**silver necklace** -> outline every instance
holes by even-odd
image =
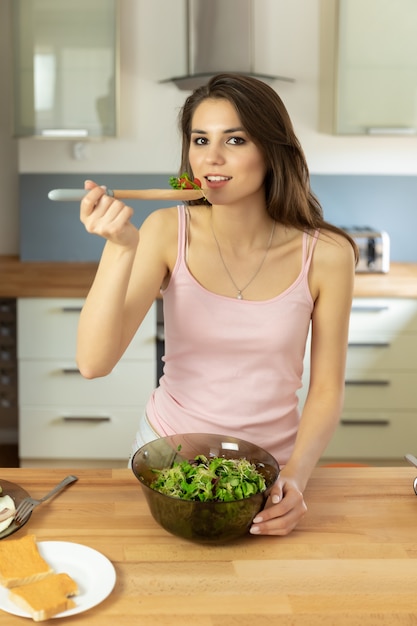
[[[212,216],[210,216],[210,223],[212,232],[219,254],[221,260],[225,270],[237,292],[236,298],[240,300],[243,299],[243,293],[247,288],[254,280],[261,270],[264,264],[269,251],[271,247],[276,223],[274,219],[265,253],[262,259],[260,264],[254,274],[243,288],[239,288],[236,284],[224,260],[219,243],[216,236],[213,225],[212,220]]]

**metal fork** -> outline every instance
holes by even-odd
[[[60,491],[65,487],[73,482],[77,481],[78,477],[74,475],[69,475],[64,479],[42,498],[38,499],[30,497],[24,498],[19,504],[16,510],[15,518],[15,522],[19,525],[23,524],[28,519],[34,508],[47,500]]]

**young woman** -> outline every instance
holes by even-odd
[[[261,81],[239,75],[221,74],[188,96],[180,117],[183,144],[181,170],[201,180],[207,200],[154,211],[138,230],[131,224],[132,208],[106,195],[105,190],[91,181],[85,183],[89,192],[81,203],[81,219],[88,232],[98,234],[107,240],[95,279],[80,317],[77,359],[81,373],[88,378],[107,375],[121,357],[154,300],[162,293],[164,304],[166,354],[163,378],[150,398],[133,449],[159,436],[188,432],[218,432],[247,439],[271,451],[283,469],[271,495],[269,506],[253,521],[252,534],[283,535],[293,530],[306,511],[303,493],[313,469],[335,430],[343,403],[346,350],[356,254],[355,245],[346,234],[324,221],[320,204],[311,191],[306,161],[285,107],[276,92]],[[311,375],[307,398],[300,417],[296,395],[301,383],[306,341],[311,326]]]

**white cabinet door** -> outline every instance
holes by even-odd
[[[417,3],[413,0],[327,0],[324,13],[334,12],[334,21],[329,23],[328,15],[323,18],[321,37],[324,42],[322,53],[322,68],[323,100],[328,115],[329,83],[336,78],[333,88],[333,131],[338,134],[417,134]],[[323,109],[322,118],[325,124],[325,113]],[[335,30],[335,34],[329,32],[329,28]]]
[[[116,366],[111,373],[104,377],[88,380],[82,377],[73,362],[62,360],[22,360],[19,365],[19,388],[21,392],[20,397],[24,405],[55,405],[60,403],[64,400],[74,406],[90,406],[99,403],[105,406],[109,405],[128,406],[144,405],[155,385],[156,371],[153,361],[128,361],[122,359]]]
[[[353,340],[349,340],[349,344],[347,358],[347,368],[364,372],[380,370],[392,371],[393,370],[399,371],[413,369],[413,364],[416,360],[416,355],[415,336],[410,334],[395,335],[391,334],[385,334],[378,337],[367,338],[363,337]]]
[[[89,0],[85,2],[70,0],[14,0],[10,4],[13,18],[14,72],[14,101],[15,105],[14,126],[15,136],[65,137],[73,139],[116,135],[117,109],[118,35],[117,0]]]
[[[349,341],[354,341],[356,337],[361,338],[367,338],[378,337],[385,333],[417,333],[417,302],[415,299],[397,298],[355,298],[352,305],[349,333]]]
[[[417,301],[413,299],[379,298],[356,298],[353,302],[350,320],[349,339],[345,380],[345,398],[340,423],[332,440],[322,458],[351,460],[372,459],[400,459],[409,451],[410,441],[417,441]],[[304,385],[299,392],[300,406],[304,404],[308,390],[309,366],[308,355],[305,362]]]
[[[112,460],[123,460],[126,467],[140,415],[144,408],[139,406],[133,407],[105,406],[101,405],[91,406],[84,411],[79,407],[75,408],[68,403],[63,402],[55,406],[44,406],[22,407],[20,411],[20,420],[24,430],[19,439],[19,455],[24,459],[42,459],[48,464],[48,460],[61,459]]]
[[[411,448],[412,442],[417,441],[417,421],[415,412],[374,410],[375,411],[346,411],[343,416],[336,432],[326,451],[326,458],[355,459],[401,459]]]
[[[126,465],[137,428],[138,421],[156,384],[156,305],[152,306],[126,353],[108,376],[91,380],[84,379],[80,374],[75,361],[76,336],[79,314],[84,300],[72,298],[29,298],[18,300],[18,372],[19,406],[19,453],[22,466],[62,464],[66,458],[69,463],[104,464],[112,463],[117,460]]]
[[[402,409],[411,409],[415,411],[417,420],[417,372],[374,371],[370,371],[365,374],[362,370],[347,370],[345,378],[345,395],[344,410],[354,409],[368,411],[374,409],[382,409],[396,411]]]
[[[77,329],[79,316],[84,300],[73,298],[29,298],[18,300],[17,316],[18,332],[18,359],[75,359]],[[155,358],[156,325],[156,306],[152,306],[124,355],[123,359],[140,359],[147,360]]]

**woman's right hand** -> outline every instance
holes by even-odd
[[[125,204],[121,201],[106,194],[106,189],[97,185],[94,181],[87,180],[83,186],[88,192],[81,202],[80,213],[80,219],[89,233],[98,235],[117,245],[128,248],[133,248],[137,247],[139,239],[139,231],[130,221],[133,214],[133,209]]]

